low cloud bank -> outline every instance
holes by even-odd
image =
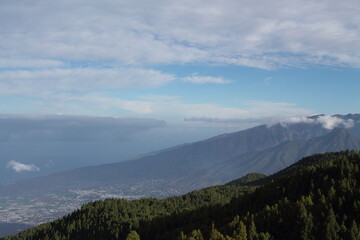
[[[40,169],[36,166],[33,164],[26,164],[18,162],[14,160],[12,160],[8,162],[7,167],[8,168],[13,170],[18,173],[25,172],[33,172],[40,171]]]
[[[146,118],[126,118],[104,117],[67,116],[61,115],[22,116],[12,115],[0,115],[0,140],[5,141],[14,140],[25,141],[29,140],[42,141],[93,141],[110,140],[123,141],[131,139],[132,136],[153,128],[157,128],[166,126],[165,122],[161,120]]]
[[[321,124],[323,128],[331,130],[332,129],[339,127],[352,128],[355,124],[355,123],[353,119],[344,119],[336,116],[326,115],[317,115],[319,116],[309,117],[295,117],[284,120],[279,123],[285,124],[306,123]]]
[[[324,115],[315,115],[317,116],[307,117],[303,116],[297,117],[292,117],[284,119],[284,118],[274,116],[274,117],[245,118],[223,119],[219,118],[199,117],[185,118],[184,121],[189,122],[202,122],[218,124],[267,124],[269,127],[279,123],[285,126],[289,124],[305,123],[312,124],[321,124],[323,128],[331,130],[338,127],[350,128],[354,127],[355,123],[354,119],[348,119],[342,118],[338,116]]]

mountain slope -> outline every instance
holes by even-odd
[[[35,191],[45,192],[50,189],[54,188],[60,191],[67,189],[72,186],[87,188],[107,183],[121,182],[123,184],[132,184],[139,182],[153,180],[173,180],[188,174],[190,171],[194,172],[204,170],[213,165],[217,164],[244,153],[263,150],[277,145],[285,141],[300,139],[308,139],[329,132],[320,126],[299,124],[285,127],[279,124],[269,127],[264,125],[234,133],[221,135],[202,141],[173,148],[134,160],[123,162],[83,168],[16,183],[0,189],[0,193],[5,190],[7,195],[22,194]],[[182,192],[184,192],[194,189],[186,185],[176,187]]]
[[[321,153],[337,151],[349,149],[352,150],[360,150],[360,140],[354,137],[344,128],[335,129],[325,135],[313,138],[307,141],[302,140],[288,141],[282,143],[274,147],[265,150],[246,153],[225,161],[206,170],[205,174],[195,173],[190,176],[184,176],[183,179],[196,179],[195,183],[201,186],[201,182],[205,185],[211,182],[211,184],[220,184],[231,180],[250,172],[259,172],[265,174],[271,174],[284,168],[292,164],[303,157],[317,153]]]
[[[127,234],[132,231],[137,231],[142,239],[201,239],[200,234],[205,239],[247,239],[279,239],[359,239],[360,235],[360,185],[360,153],[352,151],[337,153],[330,153],[306,158],[273,176],[262,178],[267,183],[253,191],[244,191],[248,194],[232,195],[230,201],[225,198],[217,200],[220,196],[230,196],[235,189],[244,189],[244,185],[249,184],[247,180],[239,180],[240,185],[229,185],[210,188],[185,195],[161,200],[151,199],[146,199],[131,201],[111,199],[104,201],[98,201],[84,205],[81,209],[61,219],[24,232],[20,234],[6,239],[21,239],[25,240],[44,239],[125,239]]]
[[[308,141],[305,146],[301,150],[301,154],[305,156],[316,153],[321,153],[331,151],[337,151],[345,149],[359,149],[360,145],[360,141],[349,133],[350,132],[343,128],[335,129],[326,135],[322,137],[315,138]]]

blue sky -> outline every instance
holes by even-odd
[[[343,114],[360,112],[360,0],[339,0],[293,0],[289,1],[245,0],[176,1],[162,0],[149,1],[139,0],[69,0],[58,1],[38,0],[0,0],[0,138],[2,145],[1,173],[4,181],[9,178],[11,169],[34,170],[34,174],[41,174],[83,166],[125,159],[146,152],[186,142],[196,141],[226,132],[232,132],[260,124],[283,120],[291,117],[318,114]],[[94,141],[108,141],[108,144],[97,143],[98,149],[93,149]],[[16,180],[19,175],[10,175]]]
[[[257,119],[284,118],[298,115],[346,113],[359,111],[359,94],[355,91],[360,88],[359,74],[360,58],[359,1],[354,0],[342,1],[242,1],[179,1],[112,1],[89,1],[81,0],[52,2],[37,0],[31,2],[3,0],[0,4],[0,20],[2,24],[0,31],[0,112],[4,114],[54,114],[154,118],[172,123],[189,125],[191,121],[185,123],[184,119],[203,118],[238,119]]]

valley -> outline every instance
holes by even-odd
[[[73,211],[81,207],[82,204],[96,200],[111,198],[118,198],[132,200],[147,197],[156,197],[161,198],[173,195],[177,195],[180,193],[173,190],[163,191],[158,188],[165,182],[161,181],[147,181],[133,185],[116,184],[97,188],[77,189],[69,189],[69,191],[60,193],[53,192],[45,193],[38,197],[37,193],[32,194],[28,194],[25,196],[18,196],[14,198],[7,196],[0,196],[0,222],[25,224],[35,226],[50,221],[68,214]]]

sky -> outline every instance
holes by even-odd
[[[307,116],[315,114],[359,113],[360,93],[360,2],[356,0],[337,1],[333,0],[308,1],[292,0],[269,1],[261,0],[192,1],[96,0],[69,0],[57,1],[35,0],[1,0],[0,5],[0,115],[2,120],[17,119],[25,126],[32,126],[23,134],[6,137],[4,141],[44,141],[44,129],[34,131],[33,125],[21,121],[35,119],[41,123],[45,119],[57,122],[62,119],[61,126],[67,128],[71,118],[84,124],[84,116],[97,122],[99,117],[105,119],[102,124],[114,124],[113,118],[125,129],[129,120],[137,123],[136,131],[127,131],[120,140],[125,144],[134,135],[149,147],[140,148],[125,156],[188,141],[195,141],[217,134],[239,130],[255,125],[297,116]],[[64,139],[76,141],[114,140],[114,136],[98,134],[93,130],[92,134]],[[46,137],[46,141],[63,141],[65,136],[52,133]],[[6,163],[14,165],[17,159],[7,159]],[[104,129],[104,125],[94,124],[94,128]],[[155,137],[158,144],[146,142]]]

